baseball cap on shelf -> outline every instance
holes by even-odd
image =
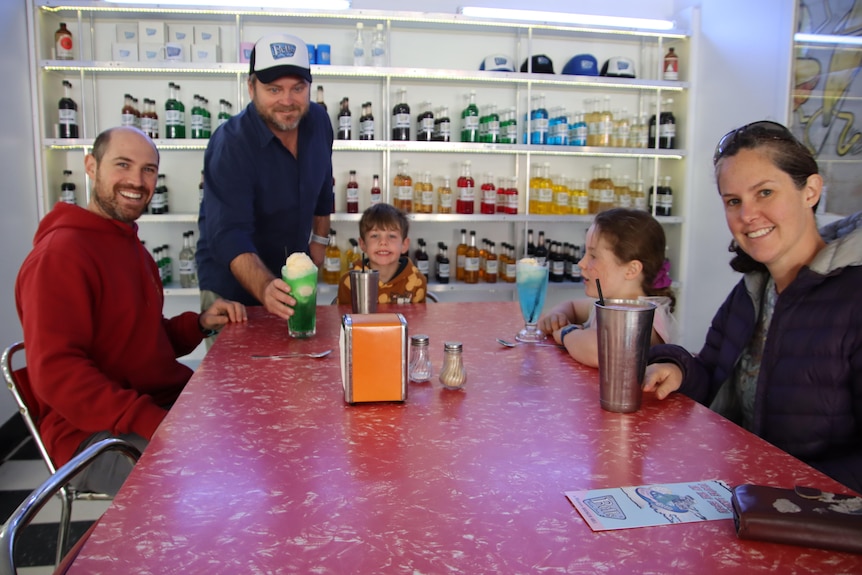
[[[545,55],[534,55],[532,58],[532,73],[539,73],[554,74],[553,65],[551,59]],[[520,72],[527,72],[528,59],[527,61],[526,58],[520,67]]]
[[[270,83],[284,76],[298,76],[311,83],[312,79],[309,65],[308,48],[302,40],[295,36],[283,34],[272,34],[260,38],[255,44],[250,56],[250,74],[254,74],[262,83]]]
[[[634,62],[630,59],[621,57],[612,57],[603,64],[600,74],[602,76],[615,77],[636,78]]]
[[[494,54],[485,58],[480,65],[479,69],[487,71],[497,71],[514,72],[515,70],[514,63],[512,59],[505,55],[499,54]]]
[[[598,63],[595,57],[589,54],[580,54],[572,57],[565,65],[561,74],[572,75],[580,75],[597,76],[599,73]]]

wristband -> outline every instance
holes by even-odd
[[[314,243],[315,243],[327,246],[329,243],[329,239],[325,236],[321,236],[313,233],[312,232],[310,241]]]
[[[575,330],[582,329],[582,326],[575,324],[571,324],[566,326],[561,330],[560,335],[560,343],[565,346],[564,340],[567,335],[571,332]]]

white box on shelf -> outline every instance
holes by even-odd
[[[116,42],[137,42],[139,29],[137,23],[118,23],[116,26]]]
[[[167,61],[190,62],[190,44],[184,43],[169,42],[164,45],[163,54],[163,60]]]
[[[194,36],[194,31],[195,27],[193,25],[175,24],[170,24],[168,27],[168,37],[170,42],[185,43],[192,43]]]
[[[161,21],[140,21],[138,24],[138,36],[139,42],[148,42],[164,44],[166,40],[165,23]]]
[[[207,43],[220,44],[220,28],[216,25],[194,25],[194,44],[205,44]]]
[[[134,42],[116,42],[112,44],[112,61],[119,61],[128,62],[131,61],[138,61],[138,44]]]
[[[220,47],[215,44],[193,44],[191,51],[191,62],[206,62],[215,63],[221,61],[220,54]]]
[[[139,60],[143,62],[158,62],[163,61],[164,43],[148,42],[139,42]]]

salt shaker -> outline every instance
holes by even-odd
[[[439,380],[445,388],[455,390],[460,389],[464,386],[467,376],[462,360],[462,342],[444,342],[444,361]]]
[[[409,366],[409,380],[416,382],[426,382],[430,380],[432,375],[432,369],[429,354],[429,337],[426,335],[413,335],[411,338],[411,352]]]

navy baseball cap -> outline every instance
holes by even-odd
[[[551,59],[545,55],[534,55],[532,58],[532,73],[539,73],[554,74],[553,65]],[[527,67],[528,61],[526,58],[520,67],[520,72],[527,72]]]
[[[589,54],[581,54],[571,57],[562,70],[562,74],[573,75],[578,75],[597,76],[599,73],[598,63],[595,57]]]

